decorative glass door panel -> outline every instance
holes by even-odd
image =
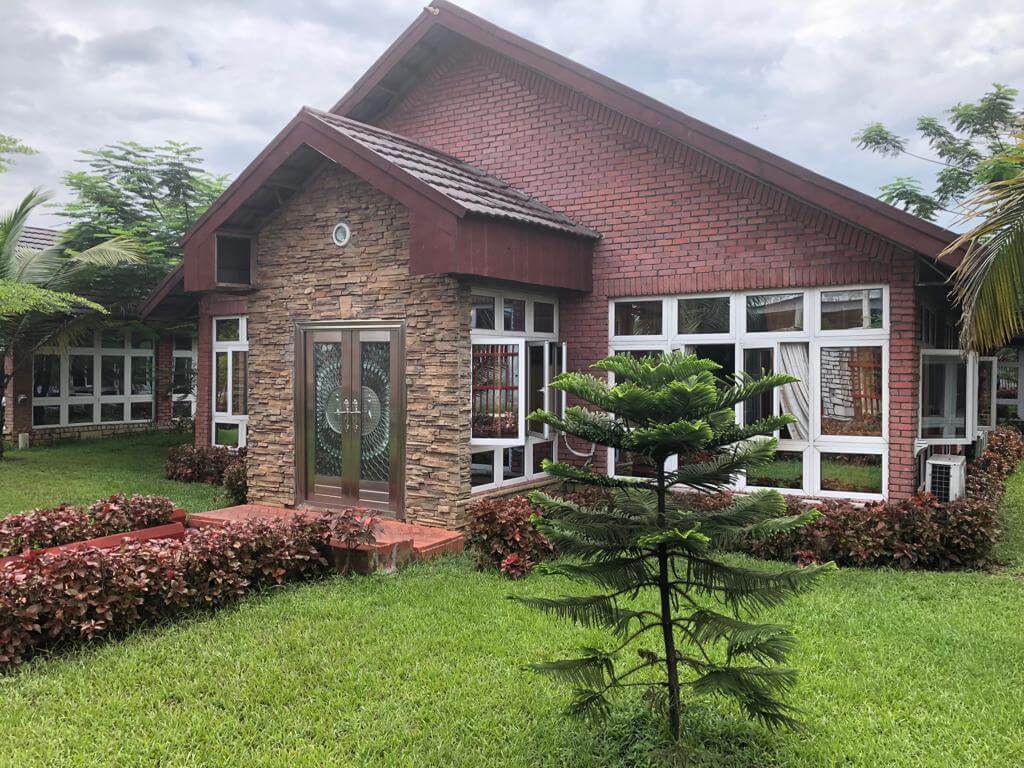
[[[299,434],[302,445],[299,456],[304,463],[302,495],[311,503],[335,506],[362,506],[401,515],[402,432],[404,401],[394,383],[401,381],[401,330],[397,328],[312,328],[304,331],[304,380],[300,392],[303,420]]]

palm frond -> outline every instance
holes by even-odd
[[[43,192],[40,188],[36,188],[23,198],[15,208],[8,212],[0,215],[0,279],[9,280],[17,280],[15,273],[15,266],[19,241],[31,213],[39,206],[47,202],[50,198],[49,193]]]

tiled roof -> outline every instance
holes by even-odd
[[[58,243],[61,235],[59,231],[51,229],[27,226],[24,226],[18,242],[19,246],[36,250],[42,250],[50,247]]]
[[[420,180],[473,213],[512,220],[562,231],[589,238],[599,239],[600,233],[577,223],[567,216],[554,210],[504,182],[459,159],[376,127],[307,107],[304,111]]]

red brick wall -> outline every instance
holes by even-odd
[[[916,433],[917,355],[913,257],[886,242],[697,153],[677,141],[622,116],[496,54],[467,42],[451,50],[380,122],[382,126],[447,151],[477,165],[603,233],[594,261],[594,292],[562,301],[563,338],[572,339],[569,366],[579,368],[607,353],[607,300],[619,296],[882,282],[891,285],[890,412],[890,494],[896,498],[913,492],[913,440]]]

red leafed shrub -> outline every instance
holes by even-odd
[[[244,451],[231,462],[223,472],[223,484],[228,498],[236,505],[246,504],[247,500],[247,468]]]
[[[497,568],[513,578],[520,578],[530,571],[536,563],[550,556],[554,552],[551,544],[536,528],[532,519],[540,512],[524,495],[483,499],[470,506],[471,518],[467,531],[467,542],[470,548],[474,552],[478,569]]]
[[[169,479],[182,482],[214,484],[219,484],[223,482],[225,470],[234,462],[240,458],[244,460],[244,449],[233,452],[226,448],[217,446],[205,446],[199,447],[189,444],[169,448],[165,469],[165,476]]]
[[[66,504],[50,509],[38,509],[22,515],[15,515],[0,519],[0,558],[30,550],[41,549],[151,527],[168,523],[175,508],[169,499],[157,496],[137,496],[127,497],[122,493],[109,498],[96,501],[86,510]]]
[[[929,494],[918,494],[908,499],[858,505],[840,500],[816,500],[810,505],[822,513],[817,520],[793,532],[761,541],[747,541],[744,548],[756,556],[805,562],[834,560],[840,565],[863,566],[885,566],[942,570],[983,567],[988,564],[991,551],[1000,533],[999,507],[1006,480],[1024,460],[1024,439],[1017,429],[1001,427],[990,434],[987,450],[969,465],[964,496],[945,505]],[[790,515],[807,509],[801,500],[789,496],[787,504]]]
[[[120,635],[141,626],[170,618],[192,609],[223,606],[265,587],[323,575],[330,569],[323,553],[333,538],[362,544],[372,540],[372,518],[359,518],[354,511],[343,511],[315,519],[260,520],[232,523],[220,529],[188,530],[182,540],[158,540],[125,543],[120,549],[84,549],[37,555],[0,566],[0,668],[17,665],[38,652],[77,641]]]

